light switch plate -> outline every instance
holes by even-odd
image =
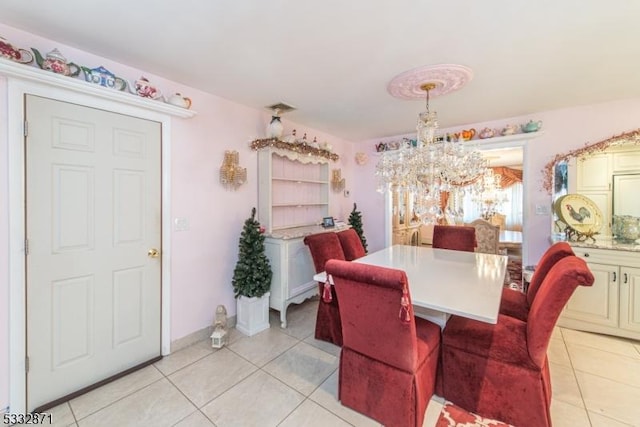
[[[174,231],[185,231],[189,229],[189,223],[188,219],[183,217],[179,217],[174,219]]]
[[[535,214],[538,215],[550,215],[550,207],[547,205],[541,205],[539,204],[535,206]]]

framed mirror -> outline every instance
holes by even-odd
[[[595,238],[603,240],[617,239],[629,241],[629,237],[624,238],[627,229],[634,228],[637,222],[640,227],[640,200],[635,195],[640,187],[640,129],[607,139],[555,157],[545,168],[545,187],[551,194],[554,210],[552,228],[553,233],[566,233],[568,229],[562,215],[571,223],[570,213],[561,211],[562,206],[558,206],[558,202],[568,195],[576,195],[592,202],[597,210],[601,212],[602,224]],[[572,231],[569,227],[569,235],[563,236],[571,240],[580,240],[570,235]],[[576,210],[575,218],[579,216]]]

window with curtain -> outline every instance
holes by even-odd
[[[498,212],[506,216],[506,229],[511,230],[522,230],[523,222],[523,194],[522,171],[515,169],[502,167],[500,168],[494,168],[494,173],[501,175],[501,186],[504,188],[498,193],[500,197],[505,196],[506,202],[502,203]],[[463,201],[464,218],[463,221],[467,223],[482,217],[482,208],[477,202],[473,201],[471,194],[465,194]]]

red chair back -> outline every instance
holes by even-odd
[[[553,245],[545,252],[537,265],[527,291],[527,302],[530,307],[544,279],[552,267],[560,260],[568,256],[573,256],[574,253],[570,245],[566,242],[558,242]]]
[[[575,290],[579,286],[591,286],[595,280],[584,260],[574,256],[567,256],[556,263],[545,276],[531,307],[526,324],[527,332],[527,346],[529,355],[535,364],[541,368],[545,362],[548,345],[556,322],[562,310]]]
[[[459,226],[435,225],[433,234],[432,247],[435,248],[474,252],[477,245],[475,232],[475,228],[470,226]]]
[[[340,304],[340,311],[342,324],[343,346],[364,355],[409,372],[416,370],[417,356],[416,328],[408,289],[408,283],[405,271],[344,261],[331,260],[326,263],[326,271],[333,279],[334,285]],[[404,320],[400,316],[403,293],[405,289],[409,313],[408,320]]]
[[[358,234],[353,228],[351,228],[336,233],[342,247],[345,257],[346,261],[351,261],[362,257],[366,255],[366,251]]]
[[[345,255],[339,240],[335,232],[325,232],[307,236],[303,240],[304,244],[308,246],[313,260],[316,273],[319,273],[325,270],[325,265],[328,260],[331,259],[345,260]]]

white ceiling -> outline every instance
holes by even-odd
[[[354,141],[414,132],[417,113],[424,108],[424,101],[406,101],[391,97],[386,90],[388,82],[401,72],[423,65],[460,64],[472,68],[474,77],[462,90],[431,100],[431,109],[438,111],[441,128],[525,115],[535,119],[536,112],[640,96],[640,1],[628,0],[490,0],[486,1],[384,0],[238,0],[234,1],[206,0],[161,1],[147,0],[96,2],[81,0],[1,0],[0,22],[91,52],[258,109],[282,101],[298,108],[282,117]]]

